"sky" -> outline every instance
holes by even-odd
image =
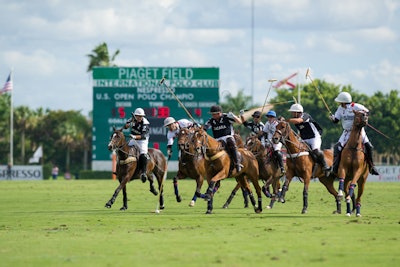
[[[0,0],[1,11],[0,22],[0,86],[2,87],[12,69],[14,87],[13,96],[14,106],[27,106],[32,109],[41,108],[55,110],[79,110],[86,116],[92,109],[92,84],[91,73],[86,71],[89,61],[87,56],[100,43],[106,42],[111,55],[119,48],[120,52],[115,61],[118,66],[139,67],[220,67],[220,94],[221,100],[230,93],[233,97],[240,91],[253,98],[253,103],[262,105],[270,85],[269,79],[282,79],[296,72],[300,73],[290,82],[305,84],[311,81],[304,76],[309,67],[311,79],[320,79],[338,85],[351,85],[354,90],[369,95],[379,91],[385,93],[400,89],[400,1],[396,0],[145,0],[43,0],[39,1],[23,0],[14,1]],[[273,89],[269,97],[276,95]]]

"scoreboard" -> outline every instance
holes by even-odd
[[[143,108],[150,123],[150,134],[149,147],[159,148],[166,156],[166,137],[167,129],[163,126],[163,122],[166,117],[171,116],[178,120],[184,118],[191,119],[175,98],[176,96],[196,121],[201,124],[210,117],[208,113],[211,106],[219,103],[219,68],[164,67],[94,67],[93,72],[93,91],[92,170],[111,170],[111,153],[107,147],[113,127],[121,128],[130,117],[136,108]],[[175,141],[172,160],[177,160],[178,153]],[[160,85],[160,80],[165,77],[165,84]],[[125,133],[129,136],[129,128]],[[168,89],[172,89],[174,96]]]

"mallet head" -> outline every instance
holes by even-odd
[[[160,83],[160,85],[164,83],[165,79],[165,77],[163,77],[160,82],[159,85]]]

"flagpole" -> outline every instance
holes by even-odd
[[[10,162],[11,166],[14,166],[14,120],[13,95],[14,87],[12,91],[11,89],[10,106]],[[13,83],[14,85],[13,69],[11,69],[11,80]]]

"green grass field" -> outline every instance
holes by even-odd
[[[320,182],[311,182],[309,194],[309,208],[307,214],[301,214],[302,202],[302,185],[298,182],[292,183],[285,204],[277,203],[271,211],[264,208],[270,201],[263,197],[263,213],[255,214],[252,208],[243,209],[243,198],[239,193],[227,210],[221,208],[236,183],[230,179],[224,180],[219,192],[215,196],[214,214],[205,216],[206,202],[198,199],[195,208],[188,207],[195,187],[195,181],[188,179],[179,182],[183,202],[177,204],[170,179],[165,185],[166,209],[159,214],[155,214],[157,198],[148,191],[148,185],[136,180],[128,184],[129,209],[124,212],[119,210],[122,204],[122,192],[111,209],[104,208],[119,182],[110,180],[0,181],[0,266],[154,266],[347,266],[400,266],[400,183],[367,183],[362,202],[361,218],[331,214],[335,207],[334,201]]]

